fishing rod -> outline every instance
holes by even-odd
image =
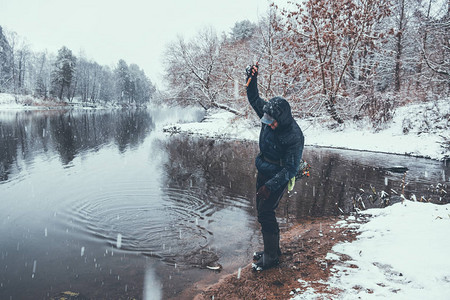
[[[252,79],[252,75],[254,75],[252,71],[253,71],[253,67],[256,66],[256,71],[258,71],[259,67],[259,61],[261,60],[262,56],[262,54],[261,54],[254,65],[249,65],[247,66],[247,70],[250,70],[247,73],[248,76],[249,74],[249,77],[245,86],[248,87]],[[256,58],[256,55],[255,56]]]

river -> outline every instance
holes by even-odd
[[[249,141],[232,141],[205,139],[179,134],[174,136],[162,132],[165,124],[200,120],[203,114],[195,110],[159,109],[127,111],[6,111],[0,113],[0,299],[49,299],[67,291],[77,292],[89,299],[143,299],[174,298],[193,285],[207,285],[216,281],[221,274],[233,273],[250,262],[251,253],[262,245],[254,207],[255,168],[252,161],[258,152],[257,143]],[[307,218],[344,214],[401,200],[402,191],[407,199],[424,199],[438,203],[448,203],[449,199],[441,185],[449,182],[449,166],[437,161],[394,155],[305,147],[304,157],[311,165],[311,176],[298,181],[294,191],[284,197],[277,212],[282,229]],[[397,173],[388,168],[399,165],[409,168],[408,172]],[[207,267],[223,266],[220,274]]]

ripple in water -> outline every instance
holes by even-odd
[[[174,188],[165,188],[157,190],[149,187],[140,187],[139,183],[122,183],[105,191],[86,193],[75,198],[71,207],[64,212],[64,218],[60,218],[64,224],[61,228],[70,227],[94,238],[106,242],[111,246],[126,251],[135,252],[158,258],[170,264],[204,267],[218,260],[218,257],[208,246],[212,233],[206,228],[214,213],[215,207],[214,203],[207,203],[201,199],[201,191],[194,189],[185,190]],[[245,205],[244,199],[235,199],[237,206]],[[231,203],[234,199],[225,198],[224,203]]]

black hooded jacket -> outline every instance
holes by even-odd
[[[274,130],[268,125],[262,123],[259,139],[259,143],[260,153],[255,160],[255,164],[259,172],[270,178],[265,184],[269,190],[275,191],[284,186],[290,179],[296,175],[299,169],[304,145],[304,137],[300,128],[292,116],[290,105],[283,97],[276,97],[271,99],[267,102],[260,97],[257,86],[257,78],[254,77],[247,88],[247,95],[249,102],[257,114],[259,118],[262,118],[264,113],[268,114],[278,122],[278,127]]]

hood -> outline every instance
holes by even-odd
[[[268,114],[274,118],[278,122],[280,127],[284,127],[289,125],[292,123],[293,119],[290,106],[288,102],[284,98],[280,97],[274,97],[265,104],[263,108],[263,112]]]

